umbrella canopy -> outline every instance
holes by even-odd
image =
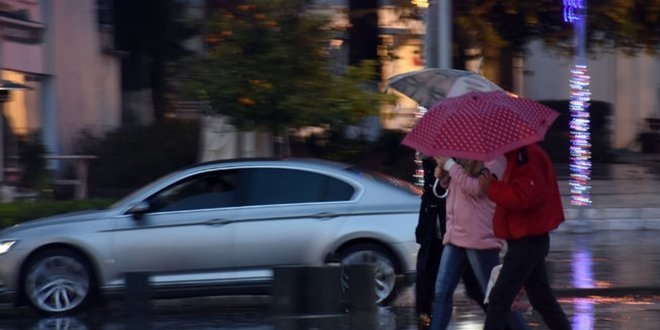
[[[433,68],[409,72],[393,76],[388,81],[389,87],[400,92],[414,100],[421,106],[429,109],[438,102],[448,97],[453,97],[463,95],[470,92],[477,91],[485,92],[489,91],[502,90],[502,88],[479,74],[474,72],[454,69],[446,69]]]
[[[487,161],[514,149],[542,140],[550,126],[558,116],[558,112],[536,101],[502,91],[473,92],[457,97],[449,98],[435,105],[420,119],[406,136],[402,143],[427,155],[464,158]]]

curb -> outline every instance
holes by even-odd
[[[585,232],[605,230],[660,230],[660,208],[587,208],[583,209],[564,209],[566,221],[556,230],[564,232]]]
[[[562,297],[581,298],[595,296],[619,297],[632,295],[642,297],[656,296],[660,294],[660,287],[623,287],[601,288],[559,288],[553,287],[553,291],[557,297]]]

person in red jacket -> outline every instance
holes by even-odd
[[[506,153],[507,165],[503,177],[499,181],[487,172],[479,178],[481,188],[496,205],[493,221],[494,236],[507,240],[507,249],[498,278],[490,293],[484,330],[503,330],[514,299],[521,289],[525,289],[532,307],[540,313],[547,326],[553,330],[570,330],[571,326],[567,317],[557,300],[549,283],[545,260],[549,250],[549,232],[557,228],[564,220],[564,214],[556,176],[553,166],[546,152],[535,143]]]

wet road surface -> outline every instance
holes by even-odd
[[[555,233],[552,237],[552,251],[548,258],[552,271],[552,282],[561,303],[572,322],[574,329],[582,330],[621,329],[658,329],[660,322],[660,254],[660,231],[606,231],[587,234]],[[0,306],[0,330],[37,329],[83,330],[100,329],[192,329],[319,330],[376,330],[414,330],[418,328],[414,312],[412,290],[406,290],[392,307],[369,311],[321,315],[284,316],[270,312],[270,297],[219,297],[153,301],[148,311],[136,313],[125,308],[125,302],[115,301],[104,307],[93,308],[89,312],[72,317],[47,318],[38,315],[26,308],[13,309],[8,306]],[[455,296],[454,316],[450,329],[476,330],[481,329],[483,322],[483,313],[473,302],[466,300],[460,289]],[[527,316],[531,329],[547,329],[536,312]]]
[[[308,315],[296,317],[284,317],[270,314],[267,308],[226,308],[224,303],[213,304],[207,301],[190,300],[190,305],[178,307],[156,306],[152,316],[144,319],[135,319],[111,309],[96,310],[74,317],[42,318],[24,310],[18,315],[4,317],[0,322],[0,329],[57,329],[61,330],[120,329],[172,329],[223,330],[227,329],[244,330],[366,330],[414,330],[418,328],[412,307],[403,307],[381,308],[373,312],[364,312],[333,315]],[[563,297],[559,300],[571,319],[574,329],[584,330],[605,329],[657,329],[660,322],[660,296],[646,295],[624,295],[622,296],[592,296],[579,298]],[[483,324],[483,312],[474,304],[458,296],[455,303],[454,318],[449,329],[480,330]],[[530,329],[547,329],[537,314],[527,315]]]

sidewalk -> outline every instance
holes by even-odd
[[[556,165],[561,193],[567,221],[557,231],[577,232],[595,230],[660,230],[660,154],[636,154],[632,153],[617,158],[618,163],[608,164],[594,164],[592,168],[591,193],[592,206],[584,207],[572,205],[569,182],[570,172],[567,164]]]

